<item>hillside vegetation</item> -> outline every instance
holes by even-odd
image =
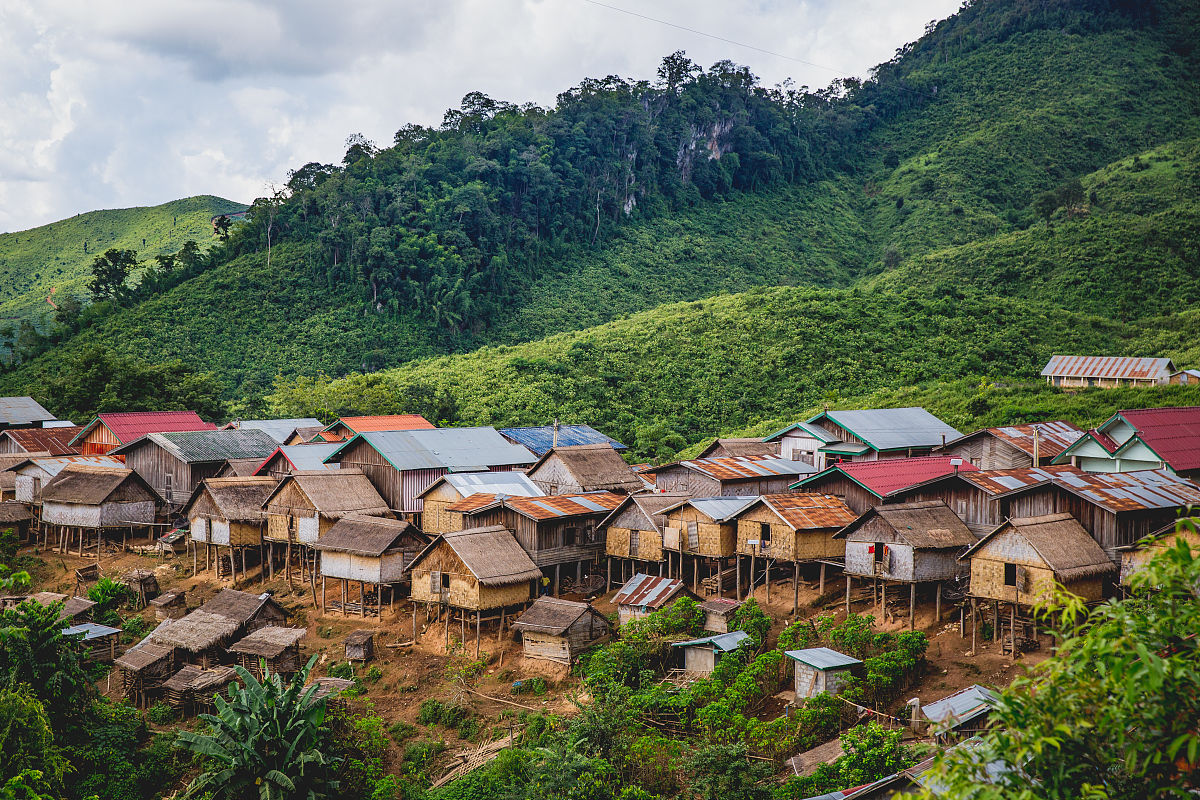
[[[205,195],[182,199],[155,206],[95,211],[24,231],[0,234],[0,317],[30,318],[52,310],[45,300],[53,289],[56,297],[85,295],[93,258],[111,248],[134,249],[145,259],[177,251],[189,238],[203,244],[214,238],[210,219],[216,215],[244,211],[248,206],[217,197]]]

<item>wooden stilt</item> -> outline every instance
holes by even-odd
[[[360,581],[360,614],[364,619],[366,616],[366,606],[365,581]]]
[[[845,577],[846,581],[845,600],[845,606],[847,617],[851,612],[851,576],[847,574]]]
[[[198,556],[196,545],[196,541],[190,541],[192,551],[193,559],[193,577],[197,576]]]
[[[341,611],[343,616],[347,616],[347,611],[346,607],[347,603],[347,585],[348,579],[343,578],[340,582],[341,584]]]
[[[764,558],[764,582],[766,593],[766,602],[770,604],[770,593],[771,585],[770,576],[771,560],[767,558]]]
[[[505,615],[506,609],[502,605],[500,612],[500,619],[498,629],[497,640],[498,646],[501,641],[502,642],[505,624]]]
[[[323,574],[321,581],[321,593],[320,611],[323,616],[325,611],[326,597],[326,578]],[[414,606],[414,617],[415,615],[415,604]],[[415,618],[414,620],[414,629],[415,627]]]
[[[819,594],[823,595],[825,587],[826,571],[827,565],[822,561],[819,566]]]
[[[700,556],[695,556],[693,566],[693,591],[698,594],[700,593],[699,570]]]
[[[739,602],[743,600],[742,591],[741,560],[740,554],[735,555],[736,565],[736,598]]]
[[[557,598],[560,594],[560,590],[561,564],[556,564],[555,568],[553,586],[553,595]]]
[[[747,597],[753,597],[756,579],[756,548],[752,546],[752,550],[750,558],[750,565],[749,586],[747,594]]]
[[[612,586],[612,559],[610,558],[607,563],[606,580],[606,593],[611,590]]]
[[[478,659],[480,655],[481,625],[481,610],[476,610],[476,637],[475,658]]]
[[[994,600],[993,607],[993,641],[998,642],[1000,637],[1000,621],[999,602]]]
[[[798,612],[798,595],[799,573],[799,562],[795,561],[793,564],[793,606],[792,613],[794,617]]]
[[[583,565],[584,562],[581,560],[577,562],[576,573],[576,585],[578,586],[582,583]]]
[[[941,609],[941,583],[940,581],[935,584],[935,622],[939,624],[942,618]]]
[[[881,620],[886,620],[887,616],[886,605],[886,581],[880,581],[880,616]]]
[[[971,648],[972,655],[976,653],[976,635],[977,631],[976,616],[976,610],[977,602],[975,598],[971,598],[971,603]]]
[[[412,638],[415,643],[418,638],[417,615],[417,603],[413,600],[412,607],[412,618],[413,616],[412,625]]]
[[[914,631],[915,625],[915,612],[916,590],[916,583],[910,583],[909,623],[909,629]]]
[[[1016,603],[1010,605],[1010,650],[1012,658],[1016,659],[1017,655],[1016,642]]]

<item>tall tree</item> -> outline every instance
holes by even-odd
[[[129,296],[128,277],[138,264],[136,250],[111,248],[102,255],[95,258],[92,265],[92,278],[88,285],[89,290],[96,301],[110,300],[121,303]]]

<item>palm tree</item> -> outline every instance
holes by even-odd
[[[241,666],[235,668],[243,684],[230,686],[228,700],[218,695],[215,699],[216,713],[200,715],[208,725],[207,732],[180,731],[175,745],[208,758],[209,768],[190,783],[183,797],[191,798],[209,794],[216,800],[320,800],[331,786],[329,775],[335,761],[324,754],[327,732],[323,726],[325,715],[324,698],[314,698],[315,686],[304,688],[304,682],[316,660],[316,656],[286,684],[280,675],[264,669],[262,682]]]

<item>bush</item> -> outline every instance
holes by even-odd
[[[363,677],[363,681],[371,683],[377,683],[383,676],[382,670],[377,666],[372,665],[367,671]]]
[[[348,662],[335,662],[328,667],[327,671],[327,675],[331,677],[349,680],[354,680],[355,677],[353,665]]]
[[[176,709],[164,702],[158,702],[149,708],[145,713],[148,720],[155,725],[167,725],[175,721],[177,714]]]
[[[394,741],[398,744],[415,735],[417,731],[416,727],[409,723],[402,721],[398,721],[389,726],[388,731]]]

